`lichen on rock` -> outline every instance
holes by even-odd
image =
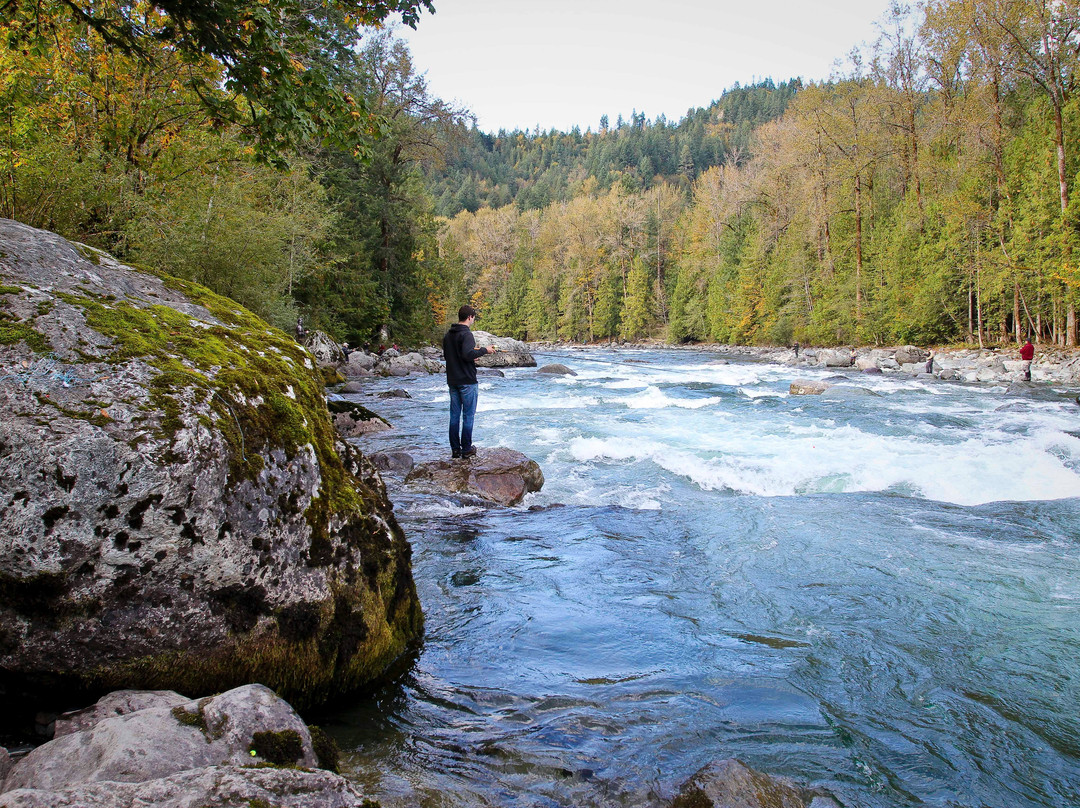
[[[122,265],[102,252],[91,263],[80,250],[56,235],[0,219],[0,282],[7,291],[0,296],[0,402],[8,414],[0,423],[0,682],[15,693],[60,686],[96,692],[119,687],[173,689],[191,696],[259,680],[301,706],[361,685],[379,674],[419,636],[422,620],[410,570],[410,549],[375,470],[359,453],[336,440],[315,363],[295,341],[229,300],[193,283]]]

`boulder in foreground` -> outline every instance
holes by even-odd
[[[544,482],[543,474],[538,464],[520,452],[504,448],[479,449],[473,458],[431,461],[419,464],[406,476],[406,483],[420,482],[446,492],[469,494],[506,506],[515,505],[528,493],[541,490]]]
[[[172,808],[207,805],[357,806],[363,797],[344,777],[314,767],[336,767],[336,748],[320,733],[316,738],[290,705],[261,685],[245,685],[209,699],[188,700],[171,693],[125,691],[111,695],[66,723],[79,728],[35,749],[12,767],[0,790],[0,808],[37,808],[69,806],[84,808],[132,808],[149,805]]]
[[[376,470],[354,449],[336,440],[315,365],[308,351],[234,302],[189,282],[121,265],[109,256],[13,221],[0,219],[0,545],[0,683],[14,708],[44,698],[51,704],[119,688],[171,689],[196,696],[259,680],[301,707],[370,682],[420,636],[422,619],[411,571],[409,547]]]

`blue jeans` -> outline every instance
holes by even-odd
[[[470,385],[450,385],[450,410],[449,441],[453,453],[458,454],[472,447],[472,434],[478,396],[478,384]]]

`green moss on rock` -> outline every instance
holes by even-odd
[[[33,352],[43,354],[50,352],[51,347],[44,335],[39,332],[26,322],[0,318],[0,345],[13,345],[24,341]]]
[[[315,754],[318,761],[319,767],[338,774],[340,770],[341,750],[336,740],[327,733],[320,727],[313,725],[309,729]]]
[[[301,736],[294,730],[284,730],[280,731],[260,731],[253,734],[251,748],[257,755],[266,761],[277,766],[295,766],[303,756],[304,751]]]

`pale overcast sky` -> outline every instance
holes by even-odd
[[[892,0],[562,0],[434,0],[436,14],[423,14],[415,32],[400,26],[397,34],[409,43],[417,72],[426,73],[430,92],[445,100],[457,102],[476,115],[481,130],[551,128],[567,131],[575,125],[596,130],[602,115],[607,114],[613,126],[619,114],[628,119],[633,109],[653,120],[661,114],[676,122],[692,107],[704,107],[737,82],[744,84],[770,77],[779,82],[798,75],[807,80],[828,78],[836,60],[844,60],[853,47],[876,39],[878,22]]]

